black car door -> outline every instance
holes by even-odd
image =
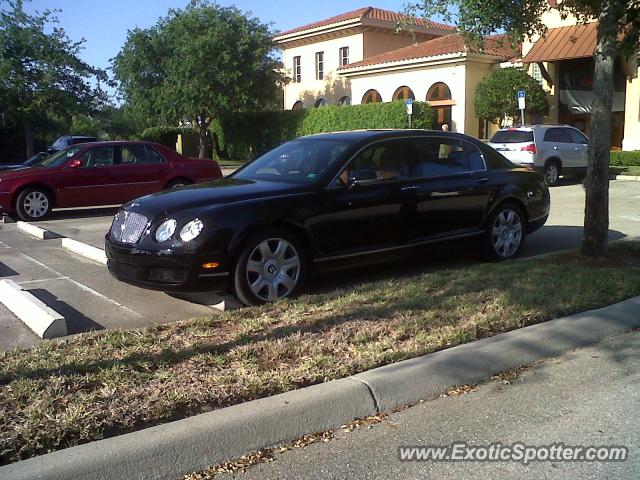
[[[348,164],[325,192],[325,209],[323,214],[315,217],[309,226],[313,234],[320,255],[333,255],[357,251],[373,250],[397,245],[405,239],[406,212],[403,189],[409,179],[409,173],[411,168],[407,140],[403,139],[393,139],[374,143],[360,151]]]
[[[480,149],[469,142],[452,137],[441,136],[415,138],[411,140],[415,157],[412,175],[415,181],[404,189],[414,196],[417,207],[416,220],[409,233],[413,240],[420,240],[439,236],[477,231],[481,228],[490,192],[490,181]]]

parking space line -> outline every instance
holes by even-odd
[[[12,248],[10,247],[6,244],[0,241],[0,248],[5,248],[7,249]]]
[[[106,301],[140,318],[144,318],[144,316],[112,299],[81,283],[73,279],[66,276],[52,268],[41,262],[19,251],[19,255],[35,264],[60,277],[64,277],[63,279],[71,283],[82,290]]]
[[[65,276],[60,276],[62,277],[57,277],[44,279],[40,279],[25,281],[21,281],[15,282],[21,285],[27,285],[31,284],[47,282],[47,281],[62,280],[67,280],[70,278]]]

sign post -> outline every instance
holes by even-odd
[[[518,106],[520,110],[521,114],[521,126],[524,126],[524,114],[525,106],[526,94],[524,90],[517,91]]]
[[[409,98],[405,100],[406,105],[406,109],[409,121],[409,128],[412,128],[412,110],[413,99]]]

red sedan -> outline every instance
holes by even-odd
[[[44,159],[27,168],[0,173],[0,212],[17,214],[23,220],[37,220],[45,218],[53,208],[63,208],[106,205],[119,205],[138,197],[170,188],[222,178],[220,166],[215,161],[187,158],[164,146],[148,142],[99,142],[71,146]]]

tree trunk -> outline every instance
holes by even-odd
[[[586,194],[582,254],[599,258],[607,254],[609,215],[609,178],[610,142],[612,123],[612,106],[614,86],[613,75],[614,65],[617,57],[616,42],[619,21],[625,4],[619,0],[605,0],[598,19],[597,44],[594,56],[595,62],[593,91],[594,95],[591,117],[591,129],[592,133],[588,152],[589,158],[585,186]]]
[[[208,129],[206,124],[200,125],[198,130],[199,136],[199,158],[204,159],[209,159],[211,158],[210,154],[209,145]]]
[[[31,123],[29,120],[25,120],[23,124],[24,132],[25,136],[26,158],[31,158],[34,154],[34,148],[33,131]]]

